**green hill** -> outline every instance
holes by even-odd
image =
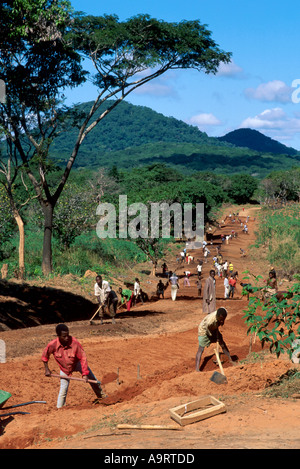
[[[196,127],[187,124],[172,117],[167,117],[148,108],[143,106],[136,106],[126,102],[122,102],[101,121],[85,139],[81,149],[82,154],[97,152],[97,156],[112,152],[155,142],[192,143],[201,145],[209,142],[222,146],[227,145],[226,143],[218,142],[213,138],[208,137],[206,133],[202,132]],[[71,151],[77,129],[68,127],[68,131],[57,138],[55,144],[51,147],[54,155]],[[77,115],[86,113],[91,108],[92,102],[77,105],[74,109]],[[96,117],[106,110],[110,101],[102,105],[101,109],[94,115]]]
[[[223,142],[227,142],[239,147],[246,147],[259,152],[269,153],[276,154],[284,154],[292,156],[297,155],[298,152],[294,148],[288,147],[266,136],[259,132],[259,131],[247,128],[241,128],[228,133],[224,136],[218,139]]]
[[[172,117],[167,117],[144,106],[136,106],[126,102],[122,102],[101,121],[86,138],[81,146],[74,167],[81,168],[111,167],[116,166],[125,169],[147,165],[154,163],[162,163],[188,174],[197,171],[213,171],[220,174],[246,173],[262,177],[268,175],[270,171],[286,169],[300,165],[300,155],[287,152],[287,148],[277,142],[282,151],[279,155],[278,151],[271,153],[266,151],[266,144],[255,150],[248,147],[250,139],[240,140],[238,146],[219,138],[209,137],[197,128]],[[67,121],[66,130],[53,143],[50,148],[50,155],[58,163],[64,164],[69,158],[78,130],[71,125],[71,121]],[[91,103],[83,103],[74,107],[72,111],[77,114],[84,113],[90,108]],[[264,142],[269,138],[261,135]],[[108,104],[101,108],[102,113]]]

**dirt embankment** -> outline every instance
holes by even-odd
[[[171,299],[168,287],[164,299],[139,304],[129,312],[122,310],[118,312],[116,326],[107,318],[103,326],[96,320],[92,326],[89,322],[95,306],[90,299],[71,288],[61,290],[58,279],[58,286],[34,288],[18,285],[19,294],[15,295],[14,287],[5,282],[0,288],[9,288],[9,295],[1,293],[0,307],[11,320],[29,318],[25,328],[11,329],[7,321],[0,334],[0,338],[7,343],[7,362],[0,364],[0,388],[13,394],[5,406],[43,399],[47,404],[34,404],[12,410],[26,411],[30,414],[0,418],[0,449],[17,448],[140,449],[257,448],[299,448],[299,401],[292,399],[270,399],[262,396],[262,391],[286,374],[294,365],[285,357],[278,359],[268,355],[256,362],[245,361],[249,352],[249,339],[243,317],[248,300],[242,296],[239,284],[234,299],[224,300],[223,280],[216,276],[217,296],[217,307],[226,306],[229,315],[221,332],[237,365],[231,366],[225,357],[221,355],[228,384],[218,385],[210,380],[213,372],[218,370],[212,345],[204,351],[200,373],[195,371],[195,357],[197,350],[197,328],[202,317],[202,298],[198,297],[196,285],[196,263],[180,265],[172,257],[166,261],[170,270],[176,270],[180,278],[180,289],[175,303]],[[55,336],[54,323],[64,321],[69,325],[71,334],[80,340],[87,354],[90,367],[103,384],[108,396],[101,404],[93,404],[94,396],[90,386],[76,381],[71,381],[66,405],[62,410],[55,409],[60,380],[45,377],[40,357],[44,346]],[[211,252],[208,262],[203,264],[203,278],[207,277],[217,246],[221,245],[222,257],[232,262],[241,282],[245,269],[255,272],[258,268],[248,256],[242,258],[240,248],[245,249],[254,241],[255,212],[255,208],[240,213],[243,221],[249,215],[249,235],[244,234],[240,224],[227,220],[216,232],[209,248]],[[117,430],[117,424],[174,425],[168,409],[211,394],[226,404],[227,412],[185,427],[180,431],[148,430]],[[233,229],[239,236],[221,244],[220,234],[231,234]],[[158,279],[149,276],[142,286],[151,291]],[[191,271],[190,286],[183,286],[183,274],[186,269]],[[49,368],[58,373],[56,362],[51,358]],[[200,250],[193,253],[195,260],[204,258]],[[251,349],[260,353],[261,348],[257,340]],[[267,276],[269,266],[259,273]]]

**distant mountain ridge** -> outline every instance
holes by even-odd
[[[300,165],[300,155],[295,151],[288,151],[288,148],[251,129],[247,129],[243,132],[238,131],[232,132],[233,136],[245,136],[238,141],[230,139],[230,135],[218,138],[209,136],[197,128],[173,117],[167,117],[147,107],[134,105],[123,101],[104,118],[87,136],[81,146],[73,168],[87,168],[96,169],[100,167],[111,168],[115,166],[126,170],[156,163],[161,163],[185,173],[193,173],[197,171],[211,171],[222,174],[245,173],[260,177],[266,177],[271,171],[280,170],[286,170]],[[79,129],[71,126],[71,121],[65,125],[66,130],[56,138],[50,148],[50,156],[54,162],[64,165],[69,159]],[[87,102],[75,105],[71,111],[77,115],[86,114],[93,103]],[[106,102],[101,108],[102,113],[111,102]],[[256,143],[256,150],[252,149],[254,136]],[[268,146],[270,139],[273,146]],[[270,152],[271,147],[275,152]],[[257,144],[261,141],[261,147]]]
[[[255,151],[267,153],[280,154],[284,154],[292,156],[296,155],[300,152],[291,147],[288,147],[281,143],[268,137],[256,130],[248,128],[241,128],[228,133],[222,137],[218,137],[218,141],[227,142],[239,147],[244,147],[249,148]]]

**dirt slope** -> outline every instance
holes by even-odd
[[[84,320],[72,320],[70,315],[67,321],[72,335],[80,340],[87,353],[89,364],[95,374],[103,383],[108,396],[101,404],[93,404],[94,396],[90,386],[76,381],[71,382],[66,407],[57,411],[56,402],[59,385],[59,379],[45,377],[40,357],[44,346],[55,336],[54,325],[43,324],[38,326],[0,332],[0,338],[7,344],[7,362],[0,364],[0,388],[13,394],[5,406],[36,400],[45,400],[47,404],[35,404],[13,410],[31,412],[27,415],[18,415],[0,419],[0,448],[77,449],[187,449],[230,448],[300,448],[299,433],[299,399],[272,399],[261,396],[261,392],[295,366],[285,357],[279,359],[269,356],[256,363],[240,363],[247,357],[249,350],[249,339],[242,316],[248,300],[242,298],[240,285],[234,299],[224,300],[223,280],[217,277],[217,307],[224,306],[228,309],[228,317],[222,330],[223,335],[237,366],[231,367],[222,355],[224,369],[228,380],[227,384],[217,385],[209,379],[218,368],[214,360],[213,345],[205,350],[200,373],[194,371],[197,346],[197,328],[202,317],[202,299],[197,297],[196,280],[196,264],[178,266],[175,259],[167,259],[168,266],[182,276],[185,269],[191,270],[190,287],[184,287],[182,279],[177,301],[172,302],[168,288],[164,299],[140,304],[128,312],[119,312],[115,327],[107,319],[102,327],[97,320],[93,326],[89,324],[90,310]],[[170,418],[169,409],[207,395],[212,395],[226,404],[227,412],[182,428]],[[229,234],[234,228],[239,236],[222,245],[223,258],[232,261],[241,281],[247,267],[254,271],[259,268],[252,264],[249,257],[241,258],[240,247],[245,248],[254,241],[255,208],[240,213],[244,217],[250,214],[249,235],[245,235],[238,224],[227,223],[215,233]],[[181,431],[161,430],[117,430],[116,425],[121,424],[177,425]],[[212,265],[211,260],[220,241],[216,238],[210,248],[211,256],[203,271],[205,279]],[[49,364],[52,371],[59,372],[53,358]],[[142,287],[153,288],[155,279],[149,277],[149,283]],[[195,258],[203,258],[202,251],[195,252]],[[256,341],[253,351],[261,351]],[[263,274],[267,275],[269,266],[265,266]]]

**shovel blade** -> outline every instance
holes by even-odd
[[[220,384],[227,383],[227,379],[226,376],[218,372],[214,372],[210,379],[212,381],[216,383],[216,384]]]

